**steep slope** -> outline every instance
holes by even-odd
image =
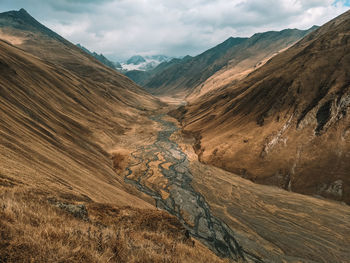
[[[131,81],[123,75],[107,67],[91,56],[76,46],[41,24],[32,17],[23,9],[19,11],[11,11],[0,14],[0,37],[27,52],[47,62],[61,66],[87,80],[96,81],[97,84],[102,83],[106,92],[110,89],[120,89],[120,95],[116,94],[119,100],[132,106],[136,106],[145,103],[140,103],[140,99],[152,100],[149,94],[141,90]],[[129,86],[127,89],[121,87]]]
[[[130,71],[138,71],[142,72],[147,71],[151,71],[155,68],[160,64],[166,62],[168,62],[174,58],[163,55],[155,55],[145,56],[135,55],[137,56],[133,56],[126,61],[121,63],[121,72],[126,73]]]
[[[24,10],[0,14],[1,27],[0,44],[0,234],[0,262],[52,261],[87,262],[132,262],[149,261],[153,262],[204,261],[200,258],[205,255],[215,262],[223,262],[201,244],[192,240],[176,218],[154,209],[153,202],[126,185],[118,173],[125,161],[119,156],[124,146],[138,143],[129,133],[145,125],[153,127],[137,136],[139,140],[153,141],[156,128],[147,117],[148,112],[158,109],[162,104],[135,85],[132,81],[103,65],[51,31],[38,24]],[[159,255],[160,250],[165,253]]]
[[[106,67],[77,47],[42,25],[23,10],[0,13],[1,37],[6,40],[23,39],[17,45],[21,50],[5,42],[1,42],[1,121],[2,143],[1,158],[3,164],[1,168],[4,175],[9,173],[13,176],[19,174],[36,184],[41,180],[45,180],[47,184],[56,184],[70,188],[78,189],[96,200],[110,201],[117,197],[123,198],[124,194],[119,194],[121,185],[115,178],[108,152],[112,149],[119,136],[126,132],[130,123],[138,119],[143,120],[139,116],[142,109],[156,109],[160,103],[140,89],[131,81],[115,71]],[[24,50],[44,59],[41,60],[23,51]],[[132,196],[126,195],[125,202],[129,203]],[[102,188],[105,192],[104,196],[100,194]]]
[[[222,63],[215,63],[216,60],[221,58],[233,47],[237,46],[246,40],[246,38],[233,38],[231,37],[222,43],[211,49],[193,58],[188,56],[184,57],[180,63],[174,63],[172,66],[161,71],[148,80],[144,86],[148,91],[154,94],[184,94],[188,92],[188,90],[202,82],[223,66]]]
[[[115,177],[109,154],[101,146],[106,142],[97,137],[97,133],[112,131],[120,134],[124,129],[122,123],[134,118],[138,110],[130,108],[131,114],[127,115],[120,110],[127,105],[119,104],[114,92],[109,92],[109,97],[105,97],[102,87],[94,86],[90,83],[63,69],[52,66],[6,43],[1,41],[0,45],[1,73],[0,77],[1,89],[1,122],[0,126],[1,138],[1,166],[0,171],[1,175],[23,181],[30,185],[42,185],[70,189],[86,195],[93,199],[101,201],[111,201],[116,198],[121,200],[125,197],[124,203],[128,203],[128,198],[135,198],[121,190],[121,185]],[[104,195],[98,193],[103,189]],[[111,121],[105,120],[108,115]]]
[[[225,71],[232,70],[227,75],[240,74],[242,75],[247,74],[247,70],[252,69],[260,62],[270,57],[281,50],[293,44],[315,28],[308,30],[289,29],[278,32],[272,31],[253,35],[251,38],[230,38],[217,46],[193,58],[184,60],[180,63],[161,71],[153,76],[143,86],[153,94],[192,94],[189,99],[203,93],[207,92],[206,81],[212,77],[215,73]],[[212,82],[208,86],[213,87]]]
[[[151,79],[158,74],[165,71],[173,66],[177,64],[183,63],[183,59],[181,59],[173,58],[175,59],[173,59],[169,61],[160,63],[158,66],[151,70],[146,71],[136,70],[131,70],[124,73],[125,75],[137,83],[138,85],[143,86]],[[188,56],[184,58],[186,60],[191,58],[192,57]]]
[[[306,31],[302,31],[295,29],[289,29],[278,32],[270,31],[272,32],[259,33],[252,36],[241,48],[238,52],[234,54],[232,59],[220,70],[210,77],[203,83],[196,87],[187,98],[189,102],[209,92],[219,90],[228,85],[232,85],[233,81],[238,81],[246,76],[251,72],[262,66],[272,57],[288,48],[307,34],[318,28],[317,26],[314,26]]]
[[[96,52],[92,52],[83,46],[79,44],[77,44],[77,48],[78,47],[87,53],[92,56],[105,65],[113,69],[121,68],[121,65],[116,63],[114,63],[106,58],[103,54],[97,54]]]
[[[256,182],[277,185],[286,189],[306,194],[321,195],[350,203],[350,148],[349,117],[350,95],[349,91],[350,45],[350,12],[346,12],[309,35],[289,49],[274,57],[263,66],[239,82],[231,84],[216,94],[207,94],[205,101],[196,101],[182,111],[183,124],[186,130],[195,133],[198,139],[196,148],[201,160],[237,173]]]

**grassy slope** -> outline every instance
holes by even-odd
[[[270,57],[280,50],[285,48],[296,42],[312,30],[306,30],[289,29],[281,31],[272,31],[253,35],[251,38],[230,38],[217,46],[195,57],[191,58],[187,57],[160,70],[155,74],[148,76],[148,80],[143,82],[145,88],[154,94],[167,95],[171,94],[179,96],[186,96],[190,94],[189,100],[212,89],[212,82],[219,82],[216,80],[212,80],[213,76],[223,71],[234,70],[229,74],[235,74],[244,73],[255,66],[261,61]]]
[[[309,35],[289,49],[274,57],[263,66],[249,75],[238,83],[230,85],[219,92],[207,96],[205,101],[198,100],[188,107],[184,123],[186,129],[196,133],[198,139],[202,138],[196,146],[202,160],[239,174],[254,181],[278,186],[305,194],[315,194],[350,202],[349,179],[350,162],[349,149],[349,73],[349,37],[348,33],[350,26],[349,11]]]
[[[89,83],[61,68],[55,68],[20,50],[1,41],[0,46],[1,73],[0,78],[1,87],[0,92],[1,96],[0,123],[0,144],[1,174],[15,178],[22,178],[27,184],[35,185],[39,188],[55,187],[73,191],[88,195],[93,199],[102,201],[111,201],[117,199],[125,203],[135,198],[122,190],[121,184],[116,177],[112,167],[109,155],[102,147],[103,143],[95,134],[98,129],[115,131],[115,137],[118,133],[118,129],[122,131],[119,119],[128,118],[128,114],[122,117],[113,104],[113,99],[106,99],[98,93],[98,90],[89,89]],[[109,121],[105,118],[109,116]]]
[[[161,103],[143,91],[127,78],[106,67],[54,33],[40,27],[24,11],[0,14],[0,23],[8,23],[1,27],[0,37],[8,42],[0,41],[0,189],[1,196],[0,213],[0,262],[7,262],[145,262],[149,261],[160,262],[199,261],[204,255],[214,261],[221,261],[207,249],[199,244],[189,241],[176,219],[154,209],[152,205],[131,194],[128,187],[113,169],[121,166],[113,153],[118,150],[130,131],[139,129],[140,125],[151,125],[146,117],[148,111],[157,109]],[[76,218],[56,206],[60,202],[86,205],[89,216],[82,219]],[[144,136],[149,141],[152,133],[145,132]]]
[[[56,194],[35,189],[29,190],[18,187],[14,181],[11,187],[0,186],[0,262],[104,262],[209,262],[223,262],[202,245],[191,240],[177,219],[164,212],[151,209],[140,209],[122,206],[104,204],[83,200],[79,196],[70,195],[59,199]],[[83,212],[78,213],[71,207],[84,207]],[[0,177],[0,181],[4,182],[4,177]],[[63,205],[70,205],[70,209]]]

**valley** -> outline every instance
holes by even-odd
[[[193,148],[194,138],[181,132],[180,126],[174,118],[169,117],[165,113],[175,107],[173,106],[153,113],[148,117],[158,125],[157,138],[151,143],[145,143],[129,150],[130,163],[126,165],[124,174],[120,172],[126,182],[153,199],[148,201],[157,207],[170,213],[179,219],[192,236],[204,243],[218,255],[236,260],[252,262],[343,262],[350,257],[350,253],[347,248],[350,242],[350,208],[345,204],[307,196],[285,191],[276,187],[255,184],[239,176],[209,165],[199,162]]]
[[[258,262],[316,262],[350,262],[350,55],[350,10],[320,27],[314,26],[306,30],[292,29],[256,33],[249,37],[232,37],[199,55],[176,58],[165,56],[134,56],[120,65],[79,44],[75,45],[40,23],[25,10],[0,13],[0,262]]]
[[[177,217],[180,221],[190,232],[192,236],[200,240],[214,251],[220,256],[235,259],[243,259],[249,255],[245,255],[235,239],[232,230],[227,227],[224,223],[217,218],[213,216],[208,205],[202,195],[194,190],[191,185],[193,176],[188,169],[189,162],[186,154],[182,152],[177,144],[169,139],[179,129],[173,122],[164,120],[165,115],[156,115],[151,117],[152,120],[161,124],[161,129],[158,133],[157,140],[151,145],[142,146],[131,154],[133,162],[126,168],[125,182],[135,185],[137,189],[150,196],[155,200],[155,206]]]

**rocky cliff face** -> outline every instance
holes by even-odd
[[[183,123],[186,130],[196,133],[201,140],[197,151],[202,161],[207,162],[237,173],[256,182],[275,185],[290,190],[306,194],[319,195],[350,203],[350,120],[349,116],[350,78],[349,70],[350,66],[350,11],[318,29],[284,52],[275,56],[264,65],[237,83],[231,83],[215,94],[209,94],[205,100],[197,100],[187,107]]]

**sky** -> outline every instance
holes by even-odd
[[[290,28],[307,29],[314,25],[321,25],[344,12],[350,8],[350,0],[0,0],[0,12],[24,8],[37,20],[75,44],[79,43],[92,51],[102,53],[112,61],[122,61],[133,55],[152,55],[161,54],[172,56],[196,55],[222,42],[230,37],[249,37],[255,33]]]

